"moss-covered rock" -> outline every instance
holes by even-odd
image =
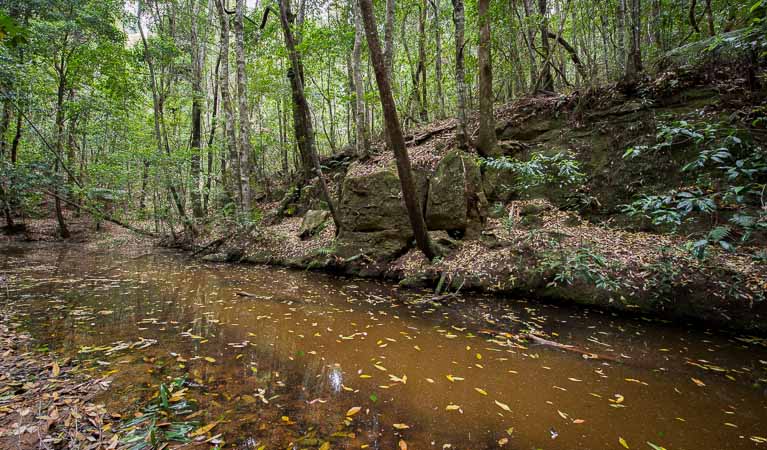
[[[305,215],[299,229],[299,236],[303,239],[307,238],[315,234],[321,230],[330,215],[329,211],[317,210],[309,210]]]
[[[426,209],[426,217],[427,227],[431,230],[440,230],[465,232],[469,230],[479,230],[486,216],[487,202],[483,188],[479,165],[474,157],[466,153],[457,150],[453,150],[445,155],[439,163],[435,176],[431,179]]]
[[[387,230],[358,232],[343,229],[338,237],[335,255],[345,259],[356,258],[363,258],[368,261],[383,262],[394,260],[408,250],[410,247],[412,239],[412,232],[391,229]]]

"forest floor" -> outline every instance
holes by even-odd
[[[109,389],[110,381],[89,376],[73,361],[67,359],[59,360],[44,347],[38,347],[28,334],[21,331],[22,325],[15,320],[10,307],[4,301],[0,314],[0,448],[8,449],[64,448],[93,449],[116,448],[118,443],[116,435],[111,434],[112,423],[120,416],[109,416],[103,404],[93,402],[94,398],[100,393]]]

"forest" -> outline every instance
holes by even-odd
[[[0,429],[0,449],[309,448],[544,448],[751,449],[766,446],[767,326],[767,0],[0,0]]]

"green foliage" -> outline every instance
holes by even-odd
[[[710,217],[720,213],[723,209],[736,210],[729,220],[730,225],[719,225],[708,231],[701,238],[687,243],[686,248],[697,258],[706,258],[709,245],[717,245],[726,251],[734,251],[736,241],[747,243],[756,232],[767,230],[767,214],[764,207],[764,196],[767,180],[767,156],[762,148],[739,137],[735,129],[705,122],[693,124],[686,121],[676,121],[669,124],[660,124],[655,145],[632,147],[626,151],[623,158],[634,158],[679,147],[692,147],[698,155],[680,169],[685,173],[698,173],[699,186],[655,195],[644,194],[631,203],[622,206],[622,212],[631,216],[639,216],[650,220],[653,225],[667,227],[674,233],[682,224],[695,222],[701,217]]]
[[[551,287],[568,286],[578,281],[594,285],[598,288],[610,292],[617,292],[621,286],[620,282],[607,273],[608,265],[604,256],[586,247],[580,247],[573,252],[550,251],[545,254],[541,262],[540,271],[547,274],[553,274],[553,279],[547,285]]]
[[[523,161],[513,158],[504,157],[498,158],[485,158],[481,160],[481,164],[494,169],[512,171],[517,177],[517,182],[515,188],[524,190],[543,185],[556,185],[560,187],[584,184],[586,177],[581,170],[579,162],[571,152],[558,152],[551,157],[535,151],[528,161]]]
[[[198,422],[180,421],[172,421],[175,419],[193,412],[195,408],[194,404],[184,398],[184,387],[187,383],[186,378],[175,378],[169,385],[162,383],[159,388],[157,396],[148,403],[142,410],[142,415],[136,418],[122,422],[118,430],[122,433],[120,444],[131,450],[144,450],[166,447],[170,442],[186,443],[191,441],[189,434],[198,427]]]

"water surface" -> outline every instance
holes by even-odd
[[[611,449],[663,447],[669,450],[767,448],[767,393],[767,341],[761,338],[707,331],[691,325],[674,326],[640,318],[626,319],[604,312],[542,305],[531,300],[466,297],[443,304],[424,302],[428,294],[398,290],[389,284],[272,268],[201,263],[173,253],[108,250],[100,252],[50,245],[0,246],[0,272],[10,277],[10,300],[41,345],[83,361],[94,373],[113,377],[112,389],[101,398],[111,410],[135,413],[157,390],[158,384],[186,374],[194,384],[188,395],[199,403],[201,424],[220,421],[212,431],[237,448],[316,448],[326,441],[334,448],[397,449],[401,439],[412,449]],[[513,337],[532,330],[550,339],[602,357],[595,359],[549,346],[521,342]],[[348,420],[345,415],[353,407],[362,408]]]

